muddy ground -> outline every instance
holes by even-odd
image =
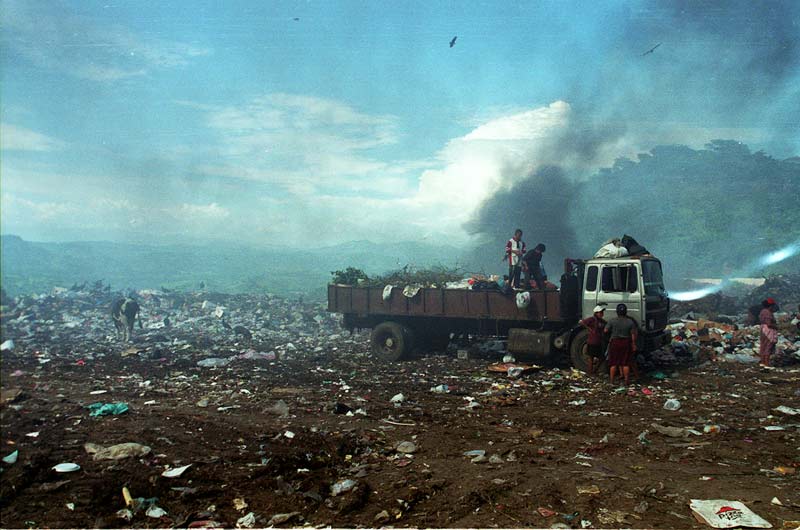
[[[462,359],[435,353],[387,366],[368,355],[366,336],[357,336],[345,347],[270,361],[238,359],[223,368],[198,368],[196,361],[209,356],[201,351],[121,356],[126,347],[109,340],[105,354],[82,360],[79,350],[70,355],[2,352],[2,456],[19,450],[17,463],[1,465],[2,527],[181,527],[216,524],[231,527],[252,511],[256,526],[267,526],[275,514],[293,514],[283,525],[434,527],[632,527],[638,528],[699,527],[687,506],[691,498],[741,500],[775,527],[800,519],[800,418],[775,411],[778,406],[796,407],[800,399],[800,371],[796,365],[769,370],[734,362],[656,366],[668,378],[661,380],[643,374],[641,381],[622,392],[603,377],[588,378],[565,367],[536,370],[515,381],[485,369],[499,354]],[[151,454],[114,461],[92,459],[83,444],[108,445],[132,441],[151,447]],[[122,488],[167,512],[160,518],[148,517],[143,504],[128,522],[117,514],[125,505]],[[130,411],[116,416],[91,417],[87,405],[97,402],[127,402]],[[675,438],[658,433],[652,424],[693,429],[699,433]],[[356,482],[352,490],[333,496],[331,486],[348,478]],[[59,474],[50,468],[65,461],[81,465],[80,471]],[[165,468],[192,465],[177,479],[160,476]],[[669,397],[681,401],[677,412],[662,408]],[[474,462],[464,452],[484,449],[485,457]],[[397,452],[399,442],[413,442],[413,453]],[[449,393],[433,393],[431,387],[448,384]],[[389,400],[401,392],[405,399],[396,405]]]

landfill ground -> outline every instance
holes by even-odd
[[[700,528],[688,506],[691,498],[739,500],[778,529],[800,520],[800,416],[774,410],[781,405],[795,411],[800,400],[800,365],[789,363],[767,371],[752,363],[661,356],[657,365],[642,364],[642,378],[628,389],[610,385],[605,376],[589,377],[564,365],[546,366],[515,379],[486,369],[504,353],[472,345],[466,360],[450,352],[419,354],[405,362],[385,364],[368,353],[368,334],[347,335],[319,304],[288,303],[275,298],[217,296],[216,305],[195,294],[180,301],[152,296],[144,301],[145,330],[135,329],[133,345],[116,341],[103,297],[96,295],[60,296],[26,301],[4,313],[3,340],[14,338],[14,349],[2,351],[2,458],[18,450],[17,462],[0,464],[0,515],[3,527],[127,527],[294,526]],[[107,446],[128,441],[150,447],[147,455],[116,460],[96,460],[84,444]],[[92,417],[88,404],[126,402],[127,413]],[[221,327],[222,322],[245,325],[254,333],[250,342]],[[78,463],[80,470],[61,474],[51,468],[60,463]],[[206,358],[226,359],[224,366],[206,367],[196,364]],[[176,478],[161,476],[166,469],[192,465]],[[681,402],[677,411],[663,409],[668,398]],[[124,486],[135,501],[126,513]],[[169,328],[158,327],[166,314],[173,320]],[[486,451],[484,456],[464,456],[467,451]],[[430,390],[447,384],[446,394]]]

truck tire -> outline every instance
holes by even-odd
[[[571,362],[573,367],[586,373],[588,373],[588,356],[585,352],[585,348],[588,338],[588,330],[583,329],[574,336],[570,344],[570,354]],[[604,374],[607,370],[607,364],[605,359],[600,359],[600,362],[595,371],[599,374]]]
[[[403,326],[395,322],[384,322],[373,328],[371,336],[371,348],[373,353],[381,359],[390,362],[401,360],[405,356],[411,351],[413,339],[409,330]]]

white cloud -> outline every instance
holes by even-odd
[[[306,191],[325,187],[357,184],[372,176],[381,175],[399,178],[398,169],[404,167],[391,164],[373,155],[371,150],[398,142],[398,120],[395,116],[366,114],[344,103],[324,98],[278,93],[258,97],[244,105],[223,107],[208,110],[208,125],[219,132],[222,161],[202,168],[207,173],[267,182],[288,189],[298,187]]]
[[[214,202],[210,203],[211,204],[203,205],[191,204],[185,203],[180,206],[179,212],[179,216],[188,221],[197,220],[213,220],[224,219],[230,215],[230,211]]]
[[[79,16],[56,5],[22,1],[4,0],[3,5],[3,21],[2,44],[38,66],[86,79],[105,82],[146,75],[152,68],[171,68],[188,64],[192,58],[209,54],[209,49],[191,44],[162,39],[134,32],[123,26],[101,24],[83,16]]]
[[[0,124],[0,147],[4,150],[35,151],[50,151],[59,150],[65,147],[65,143],[59,140],[31,130],[26,128],[6,123]]]

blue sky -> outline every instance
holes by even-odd
[[[324,245],[351,240],[444,239],[455,244],[469,240],[463,226],[483,200],[546,164],[558,164],[580,179],[621,156],[632,156],[663,142],[700,146],[714,138],[737,139],[780,158],[800,154],[799,4],[790,2],[252,2],[22,2],[1,0],[2,231],[35,240],[210,241],[300,245],[307,238]]]

